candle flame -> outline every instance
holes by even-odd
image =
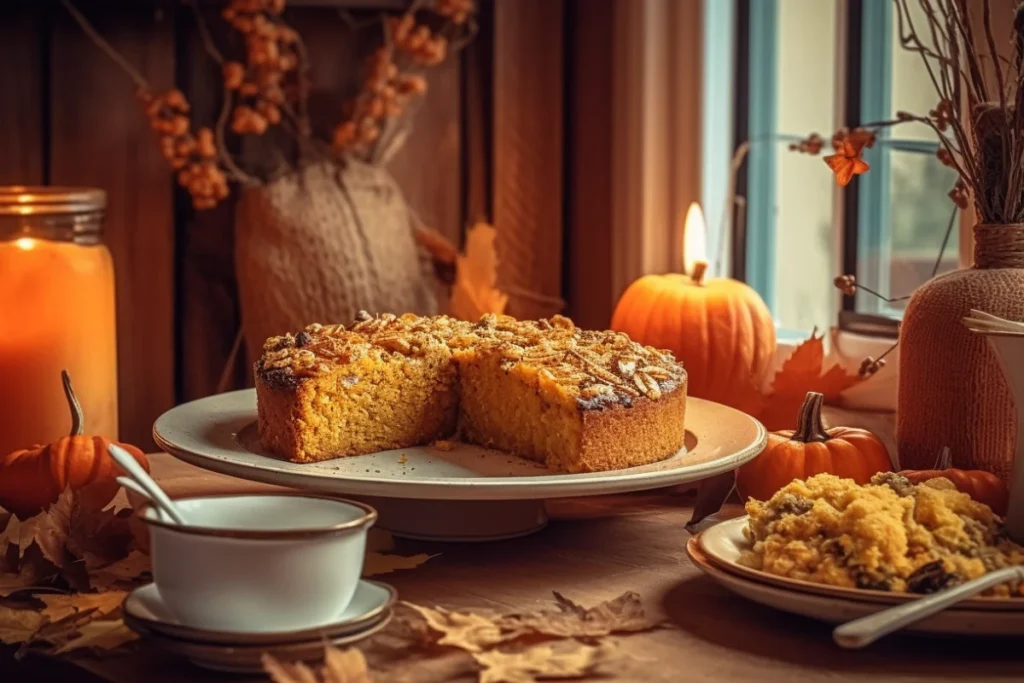
[[[699,261],[707,263],[707,233],[705,220],[700,205],[694,201],[689,207],[685,220],[683,246],[684,266],[685,273],[693,275],[695,264]]]
[[[36,245],[36,242],[33,238],[23,237],[15,240],[15,245],[19,248],[25,251],[33,250]]]

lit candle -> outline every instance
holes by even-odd
[[[98,241],[99,213],[95,206],[83,216],[83,203],[58,206],[52,202],[57,191],[37,190],[51,202],[45,207],[26,208],[24,196],[19,197],[16,209],[11,188],[0,188],[0,397],[0,455],[53,440],[70,432],[70,420],[61,380],[61,369],[68,369],[83,408],[86,434],[117,436],[116,342],[113,264],[108,250]],[[95,203],[104,197],[94,191],[89,195]],[[65,220],[74,219],[72,228]]]
[[[742,409],[754,409],[762,377],[767,370],[775,349],[775,330],[771,314],[760,296],[746,284],[730,278],[707,278],[707,238],[704,218],[698,203],[692,203],[688,210],[684,227],[684,273],[654,274],[643,276],[628,287],[616,306],[611,325],[612,329],[625,332],[638,342],[658,348],[671,350],[687,371],[689,395],[716,401]]]

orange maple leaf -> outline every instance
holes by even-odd
[[[466,232],[465,254],[457,257],[456,273],[449,306],[450,314],[456,318],[476,322],[482,315],[490,313],[499,314],[504,313],[509,297],[497,288],[497,273],[496,230],[491,226],[483,223],[479,223]]]
[[[851,181],[854,175],[865,173],[871,167],[860,157],[863,147],[859,146],[849,139],[845,139],[837,148],[836,154],[824,157],[825,162],[835,174],[837,184],[841,186],[847,186]]]
[[[816,328],[810,338],[801,343],[784,363],[773,380],[772,393],[767,396],[756,416],[770,432],[793,427],[801,405],[807,392],[813,391],[823,394],[826,401],[836,401],[842,392],[865,379],[857,373],[848,373],[838,362],[823,372],[824,355],[823,335],[818,337]]]

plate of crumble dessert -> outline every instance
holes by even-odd
[[[379,508],[382,526],[405,536],[471,540],[519,535],[544,526],[543,499],[643,490],[694,481],[732,470],[760,453],[766,441],[766,430],[754,418],[725,406],[687,396],[686,370],[668,352],[641,346],[619,332],[581,330],[563,316],[530,322],[490,314],[474,324],[442,316],[362,316],[351,325],[312,325],[301,331],[268,340],[254,368],[256,388],[203,398],[167,411],[153,426],[157,445],[183,460],[211,470],[256,481],[361,497]]]
[[[1024,548],[1007,538],[1001,518],[941,477],[915,485],[895,473],[879,473],[865,486],[827,474],[792,482],[766,501],[749,500],[746,505],[748,515],[717,524],[690,539],[687,550],[695,565],[730,590],[762,604],[835,623],[839,623],[963,583],[994,570],[1024,562]],[[985,635],[1024,635],[1024,584],[1003,584],[911,626],[908,630]]]

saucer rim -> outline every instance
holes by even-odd
[[[374,624],[381,615],[393,609],[398,599],[398,591],[388,583],[362,578],[358,581],[383,589],[388,597],[379,605],[353,619],[342,621],[335,621],[317,626],[285,631],[243,632],[215,630],[178,623],[171,623],[138,615],[129,609],[129,600],[140,591],[155,585],[152,581],[137,587],[127,594],[122,604],[122,614],[143,626],[146,630],[181,641],[207,645],[240,646],[295,643],[313,639],[335,638],[358,632],[361,627]]]

